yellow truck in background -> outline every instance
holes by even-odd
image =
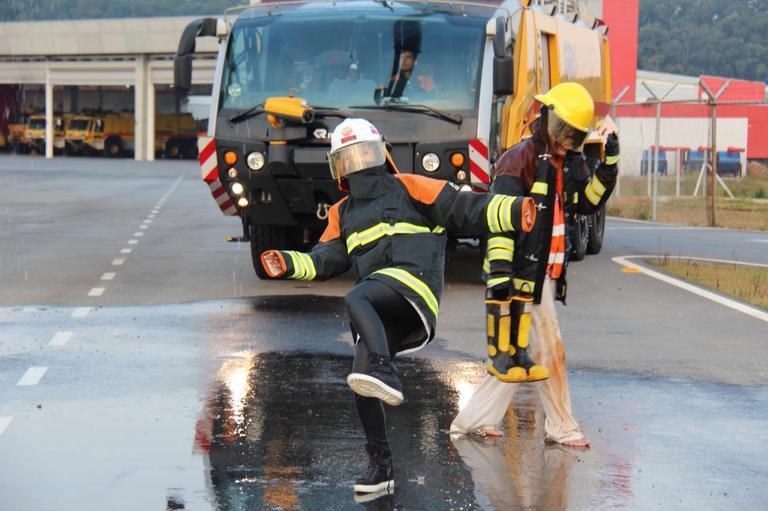
[[[530,135],[529,125],[537,113],[534,96],[565,80],[579,82],[589,90],[596,104],[595,133],[588,141],[587,154],[595,162],[602,152],[601,135],[611,96],[607,27],[599,20],[556,11],[556,5],[530,1],[395,0],[385,3],[364,0],[299,2],[275,0],[229,10],[225,17],[196,19],[185,28],[174,61],[174,80],[177,91],[190,91],[196,37],[217,37],[220,47],[207,134],[199,139],[201,174],[222,214],[239,218],[243,235],[232,240],[250,241],[256,274],[264,278],[258,255],[268,248],[303,248],[315,242],[326,225],[327,208],[342,197],[327,168],[330,133],[345,117],[366,117],[387,137],[392,157],[400,171],[449,180],[462,190],[487,191],[496,159],[511,145]],[[601,249],[604,212],[573,219],[574,260]]]
[[[45,148],[46,116],[42,114],[35,114],[28,117],[20,144],[25,151],[31,154],[45,154]],[[54,151],[59,151],[65,149],[65,118],[58,114],[54,116]]]
[[[102,154],[109,157],[120,157],[134,150],[135,143],[134,128],[135,119],[133,113],[116,113],[109,112],[74,115],[68,118],[65,140],[68,153],[87,155]],[[196,123],[190,114],[169,114],[155,116],[155,152],[170,158],[178,158],[183,157],[192,158],[196,157]]]

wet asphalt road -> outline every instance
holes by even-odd
[[[570,302],[560,311],[569,360],[575,412],[594,447],[584,452],[543,445],[543,418],[533,387],[524,390],[506,417],[504,439],[448,438],[447,426],[482,377],[483,329],[475,254],[452,254],[437,340],[425,350],[400,362],[408,402],[388,415],[396,461],[396,494],[363,505],[355,502],[350,483],[364,467],[362,437],[344,381],[350,362],[349,337],[341,298],[351,283],[348,277],[325,283],[259,282],[253,275],[248,247],[223,243],[226,234],[237,234],[238,222],[219,214],[192,162],[137,163],[126,160],[0,158],[0,404],[0,509],[371,509],[719,509],[725,506],[761,508],[768,497],[765,482],[768,471],[768,348],[765,323],[645,276],[621,272],[611,256],[665,252],[765,263],[765,234],[609,222],[605,252],[570,267]]]

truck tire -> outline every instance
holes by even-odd
[[[572,231],[572,250],[570,256],[570,261],[580,261],[584,259],[589,241],[589,217],[585,215],[576,215],[573,225]]]
[[[586,253],[592,255],[600,253],[603,245],[606,218],[605,205],[592,215],[591,221],[589,224],[589,233]]]
[[[264,251],[272,249],[281,249],[286,248],[287,236],[287,228],[279,226],[270,226],[259,225],[250,227],[250,241],[252,260],[255,272],[259,279],[269,279],[261,264],[260,257]]]
[[[165,148],[164,154],[166,159],[177,159],[181,158],[182,154],[182,149],[181,145],[179,141],[175,139],[171,139],[166,143]]]
[[[116,158],[122,156],[123,152],[123,145],[122,140],[118,137],[109,137],[105,142],[104,148],[104,152],[107,157]]]
[[[198,155],[197,145],[195,140],[187,140],[184,144],[182,152],[183,152],[183,158],[188,159],[197,159]]]

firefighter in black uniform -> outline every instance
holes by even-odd
[[[327,228],[310,253],[270,250],[261,255],[262,264],[270,277],[308,280],[329,278],[353,268],[359,282],[346,294],[346,304],[355,344],[353,368],[346,381],[355,393],[356,407],[366,435],[370,462],[367,470],[354,486],[356,493],[373,493],[391,489],[394,485],[391,455],[386,432],[383,402],[396,407],[403,401],[402,386],[391,360],[396,355],[420,349],[434,337],[443,282],[446,230],[468,234],[525,232],[531,229],[535,220],[535,209],[530,198],[460,192],[449,182],[411,174],[398,174],[378,130],[365,119],[346,119],[333,131],[329,159],[332,175],[349,195],[330,208]]]

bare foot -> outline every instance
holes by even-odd
[[[476,430],[475,434],[484,437],[503,437],[503,432],[499,431],[493,426],[486,426],[477,430]]]
[[[590,446],[590,441],[586,438],[580,438],[582,439],[570,440],[562,442],[562,445],[569,447],[588,449]]]

